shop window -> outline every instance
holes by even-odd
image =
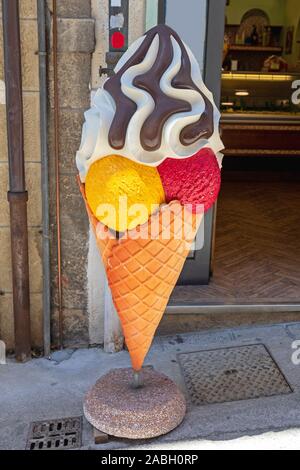
[[[242,1],[232,0],[226,12],[226,21],[223,58],[222,91],[221,109],[224,114],[275,114],[300,116],[300,107],[292,102],[293,88],[293,83],[300,78],[300,12],[295,11],[293,16],[289,12],[289,1],[283,2],[277,1],[277,8],[270,12],[261,8],[254,8],[243,11]],[[267,5],[266,1],[261,1],[262,6]],[[235,22],[237,18],[241,18],[239,22]]]

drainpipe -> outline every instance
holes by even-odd
[[[48,142],[48,119],[47,114],[48,110],[47,79],[47,56],[46,33],[46,7],[45,0],[40,0],[37,2],[38,22],[39,50],[39,69],[40,91],[40,125],[41,147],[42,177],[42,202],[43,224],[43,335],[44,355],[49,358],[51,351],[50,315],[51,309],[50,284],[50,233],[49,210],[49,171]]]
[[[56,211],[57,233],[57,253],[58,275],[58,314],[59,336],[59,345],[60,349],[63,349],[63,321],[62,276],[62,261],[61,238],[61,218],[60,195],[60,164],[59,157],[60,153],[59,138],[60,117],[59,102],[58,66],[58,7],[57,0],[53,0],[52,6],[53,8],[53,27],[52,31],[53,53],[53,66],[54,110],[54,146],[55,168],[56,200]]]
[[[27,201],[28,195],[25,184],[23,116],[22,81],[20,35],[19,14],[19,5],[18,0],[2,0],[3,31],[4,37],[4,51],[6,99],[9,169],[9,187],[8,198],[10,209],[11,244],[12,256],[13,302],[15,337],[15,353],[17,361],[23,362],[31,357],[30,320],[29,268],[28,255]]]

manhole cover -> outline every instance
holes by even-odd
[[[185,381],[192,403],[200,405],[221,403],[288,394],[293,392],[277,365],[264,345],[253,345],[251,346],[246,346],[188,353],[183,353],[178,355]]]
[[[30,427],[27,443],[26,450],[46,450],[73,449],[80,448],[82,444],[82,417],[76,417],[74,418],[70,418],[37,422],[32,423]]]

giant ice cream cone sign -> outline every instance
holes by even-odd
[[[95,95],[91,109],[86,112],[81,146],[76,156],[80,187],[90,221],[105,268],[115,307],[121,322],[133,369],[138,372],[142,367],[158,326],[163,316],[170,296],[177,282],[198,230],[204,214],[216,201],[220,187],[220,171],[218,156],[223,147],[219,134],[219,114],[212,96],[203,83],[198,63],[190,50],[173,30],[166,26],[158,26],[151,30],[133,44],[118,63],[114,74]]]

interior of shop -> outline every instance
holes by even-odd
[[[230,125],[230,115],[237,124],[246,121],[249,129],[240,133],[246,144],[239,142],[240,149],[230,152],[231,139],[237,140],[238,128],[229,139],[229,153],[225,156],[223,164],[223,186],[219,201],[216,231],[216,242],[212,282],[205,296],[213,296],[221,302],[246,303],[300,303],[300,195],[300,170],[299,133],[300,105],[292,100],[294,82],[300,79],[300,10],[298,0],[229,0],[226,9],[221,102],[223,121]],[[294,135],[287,131],[288,127],[297,131]]]
[[[197,299],[200,304],[236,304],[240,305],[283,304],[300,304],[300,104],[292,101],[293,83],[300,78],[300,9],[298,0],[228,0],[226,9],[222,80],[222,95],[221,102],[223,138],[226,149],[223,165],[223,181],[217,209],[212,266],[212,276],[208,286],[177,287],[172,300],[177,303],[193,303]]]
[[[293,82],[300,79],[300,26],[299,3],[295,0],[263,0],[257,1],[249,0],[241,2],[237,0],[229,0],[226,11],[223,59],[222,88],[222,100],[221,105],[223,113],[274,113],[299,115],[300,108],[291,101],[291,87]]]

